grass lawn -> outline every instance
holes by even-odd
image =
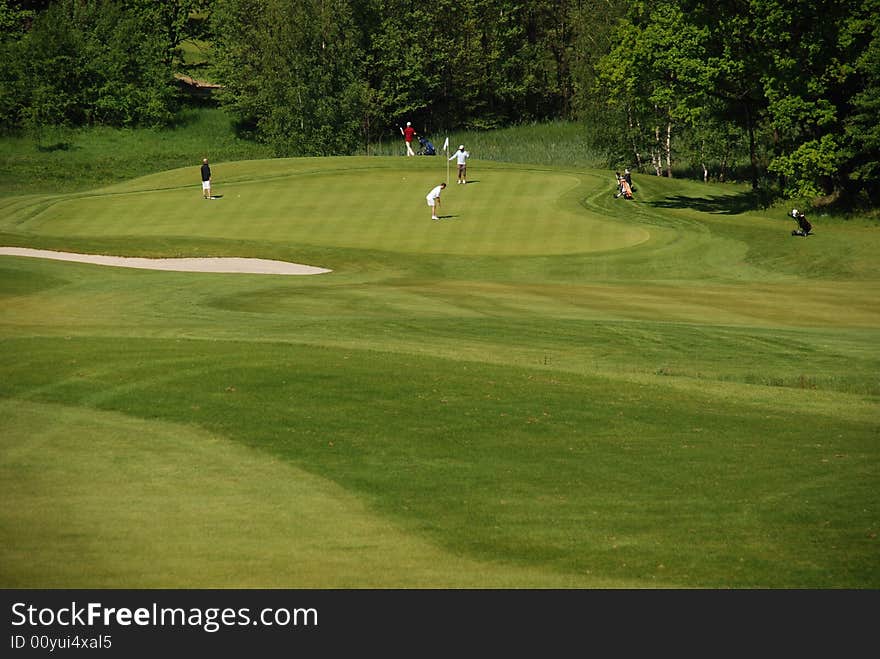
[[[129,256],[245,256],[279,259],[329,268],[332,273],[298,277],[160,272],[0,255],[0,484],[0,584],[4,587],[275,587],[880,588],[880,424],[880,260],[880,235],[871,222],[812,217],[816,236],[791,238],[794,222],[780,211],[750,212],[746,188],[636,176],[637,201],[614,200],[611,173],[584,168],[492,162],[474,156],[468,168],[472,184],[445,189],[440,222],[431,222],[424,194],[447,175],[442,158],[364,157],[213,162],[215,201],[201,199],[197,163],[91,189],[52,193],[8,189],[0,198],[0,245]]]

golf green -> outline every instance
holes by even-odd
[[[280,243],[417,253],[446,253],[472,255],[532,255],[603,251],[631,246],[647,239],[647,232],[639,226],[621,224],[582,209],[576,200],[599,183],[594,175],[561,172],[537,172],[528,169],[487,165],[467,186],[449,185],[441,197],[443,226],[432,225],[425,197],[428,191],[447,176],[439,158],[427,167],[423,161],[401,169],[397,160],[373,158],[339,158],[331,159],[292,159],[243,164],[215,165],[214,199],[197,206],[191,203],[201,192],[191,184],[192,171],[179,170],[90,194],[55,200],[39,208],[16,227],[45,236],[87,237],[132,237],[180,236],[230,240],[253,240]]]

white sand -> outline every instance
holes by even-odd
[[[31,257],[78,262],[108,266],[184,272],[294,275],[306,275],[328,273],[332,270],[318,267],[268,259],[229,257],[187,258],[147,258],[92,255],[15,247],[0,247],[0,255]]]

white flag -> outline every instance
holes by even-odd
[[[448,151],[449,142],[448,135],[445,139],[443,146],[443,150],[446,151]]]

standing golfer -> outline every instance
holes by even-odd
[[[438,220],[440,219],[437,213],[440,207],[440,197],[442,190],[446,188],[446,183],[442,182],[431,190],[426,197],[427,205],[431,208],[432,214],[431,220]]]
[[[412,148],[412,142],[413,138],[416,134],[415,128],[412,128],[411,122],[407,122],[405,129],[401,128],[401,133],[404,137],[407,152],[407,156],[414,156],[415,154]]]
[[[211,199],[211,170],[207,158],[203,158],[201,168],[202,190],[204,199]]]
[[[470,154],[465,149],[464,145],[460,145],[458,149],[448,160],[456,159],[458,170],[458,177],[457,184],[466,184],[466,179],[467,159]]]

